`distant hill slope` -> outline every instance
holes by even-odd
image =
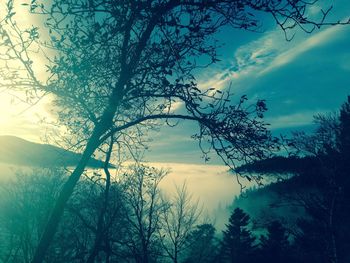
[[[298,176],[297,176],[284,180],[275,182],[265,186],[264,187],[249,189],[242,195],[235,199],[232,204],[232,208],[240,207],[248,213],[253,219],[259,221],[260,224],[265,221],[270,222],[277,219],[281,220],[286,223],[293,225],[297,220],[299,218],[305,215],[303,208],[299,206],[289,204],[289,199],[299,195],[307,194],[310,190],[312,186],[304,185],[304,179]]]
[[[248,190],[244,195],[235,199],[233,203],[233,207],[240,207],[249,213],[254,219],[271,221],[278,218],[290,223],[295,223],[298,218],[304,216],[305,212],[301,206],[290,205],[290,200],[296,200],[301,196],[308,195],[309,192],[317,188],[320,183],[320,179],[317,172],[319,168],[318,160],[314,157],[283,157],[279,156],[255,162],[236,168],[239,173],[257,173],[271,178],[275,178],[276,182],[266,185],[263,187]],[[288,176],[284,178],[282,174],[293,174],[293,176]]]
[[[242,173],[249,173],[272,174],[280,174],[295,173],[299,173],[318,165],[317,159],[314,157],[297,157],[293,156],[289,157],[276,156],[274,157],[254,162],[249,164],[243,165],[237,168],[236,171]]]
[[[32,142],[13,136],[0,136],[0,162],[8,164],[22,165],[27,166],[38,166],[42,167],[57,166],[75,166],[78,162],[81,156],[81,155],[52,145],[46,144],[41,144]],[[99,168],[103,166],[103,162],[92,158],[89,162],[88,166],[92,168]]]

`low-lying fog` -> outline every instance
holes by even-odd
[[[198,200],[199,205],[203,210],[202,214],[204,218],[214,222],[216,226],[220,228],[225,224],[230,212],[227,207],[231,205],[235,196],[240,195],[241,187],[237,181],[236,176],[230,174],[226,166],[216,165],[183,164],[179,163],[148,163],[148,165],[156,167],[156,168],[170,170],[161,183],[160,187],[165,193],[170,195],[174,193],[176,189],[176,186],[182,186],[182,184],[186,183],[187,189],[192,196],[192,201],[197,202]],[[13,177],[18,169],[25,171],[30,171],[29,167],[11,165],[5,164],[0,164],[0,183],[9,178]],[[250,185],[246,180],[240,179],[240,182],[247,186]]]

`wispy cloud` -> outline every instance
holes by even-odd
[[[294,60],[300,56],[304,53],[312,49],[329,43],[337,40],[337,38],[341,37],[344,32],[346,28],[338,26],[339,27],[331,27],[309,37],[304,40],[300,41],[297,45],[289,49],[279,53],[273,60],[268,63],[267,67],[262,70],[259,74],[263,75],[268,73],[275,69],[292,62]]]
[[[309,110],[311,111],[306,111],[285,115],[281,115],[270,118],[266,118],[266,122],[270,124],[271,129],[291,128],[295,128],[312,124],[314,120],[314,116],[318,114],[324,114],[328,112],[327,110],[317,110],[313,111]]]
[[[224,89],[228,87],[229,83],[232,83],[235,87],[240,86],[247,80],[250,82],[257,77],[258,73],[264,69],[280,52],[281,54],[281,49],[285,50],[285,46],[280,43],[284,41],[283,37],[277,29],[266,33],[260,38],[240,47],[235,51],[233,56],[226,61],[227,65],[224,69],[220,68],[215,72],[210,72],[202,77],[199,82],[199,86],[204,89],[212,87],[219,89]]]
[[[305,53],[315,48],[332,43],[340,38],[345,37],[349,32],[349,28],[340,26],[335,27],[330,27],[312,34],[307,34],[300,31],[292,41],[286,41],[283,34],[279,28],[266,33],[261,37],[238,48],[232,57],[226,62],[228,66],[224,69],[220,68],[216,72],[202,76],[199,81],[199,86],[204,89],[211,87],[219,89],[224,89],[228,87],[230,83],[236,88],[248,89],[254,86],[255,81],[279,68],[291,63]]]

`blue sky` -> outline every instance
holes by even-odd
[[[275,26],[267,26],[263,32],[258,33],[246,32],[230,29],[223,30],[217,37],[225,44],[220,50],[221,62],[200,72],[196,76],[200,87],[215,87],[224,89],[231,85],[237,97],[244,94],[248,95],[252,102],[258,99],[265,99],[269,110],[266,115],[266,121],[271,124],[271,129],[275,134],[286,133],[292,130],[312,130],[313,116],[320,113],[325,113],[337,110],[350,93],[350,26],[324,27],[309,34],[299,30],[294,30],[295,36],[292,41],[286,41],[283,32]],[[162,162],[203,163],[197,144],[190,137],[197,127],[193,123],[183,122],[174,128],[163,127],[160,132],[154,133],[154,141],[150,144],[151,149],[146,155],[148,160]],[[350,1],[334,1],[334,6],[328,20],[343,19],[350,15]],[[214,157],[211,163],[220,165],[221,161]],[[320,6],[318,5],[313,8],[315,15]]]

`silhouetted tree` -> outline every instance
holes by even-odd
[[[85,174],[73,193],[74,198],[68,203],[59,228],[51,246],[45,258],[46,262],[60,263],[75,262],[87,262],[91,257],[92,253],[96,253],[95,260],[102,260],[106,262],[126,262],[125,253],[128,249],[126,245],[129,225],[125,213],[129,211],[124,207],[126,199],[120,184],[112,181],[109,188],[108,203],[105,202],[105,179],[102,174],[96,171]],[[20,172],[9,181],[0,185],[0,241],[0,261],[10,263],[24,263],[30,261],[45,225],[54,201],[68,174],[63,170],[54,168],[48,169],[38,169]],[[103,226],[100,225],[101,209],[106,209],[103,219]],[[102,236],[102,240],[98,242],[98,247],[96,241],[99,236]]]
[[[159,232],[160,240],[166,256],[170,258],[172,262],[176,263],[181,262],[185,252],[189,245],[188,240],[191,233],[198,221],[201,211],[198,206],[198,202],[193,202],[191,193],[190,195],[187,189],[185,182],[181,187],[176,186],[176,195],[169,199],[164,199],[165,206],[163,206],[161,222],[162,227]]]
[[[214,35],[222,26],[229,25],[235,28],[254,31],[261,27],[261,11],[270,14],[283,31],[300,26],[309,32],[322,25],[329,10],[322,11],[320,21],[313,21],[308,18],[309,9],[315,3],[302,0],[282,2],[271,0],[236,1],[216,0],[205,1],[189,0],[149,0],[143,1],[81,0],[58,0],[48,3],[42,0],[32,0],[29,5],[30,12],[39,16],[34,18],[41,25],[22,29],[17,20],[16,7],[13,0],[8,0],[6,4],[7,14],[1,21],[0,32],[2,39],[1,57],[5,66],[0,72],[1,87],[25,89],[29,99],[37,94],[52,94],[59,123],[64,125],[71,136],[64,139],[83,151],[82,158],[64,186],[57,200],[32,262],[42,262],[56,231],[65,206],[93,153],[109,138],[115,135],[127,151],[139,147],[143,133],[159,120],[184,119],[199,123],[199,131],[195,137],[202,144],[209,142],[209,149],[215,150],[227,164],[234,166],[235,160],[244,160],[263,156],[270,145],[270,136],[260,119],[266,109],[264,101],[259,101],[253,106],[246,106],[244,97],[236,105],[231,102],[231,92],[198,89],[194,75],[195,69],[218,61],[216,52],[217,46]],[[43,60],[46,65],[46,76],[37,74],[37,68]],[[206,61],[202,66],[198,61]]]
[[[249,229],[250,220],[250,216],[241,209],[240,208],[236,208],[230,217],[229,222],[226,226],[226,230],[223,231],[223,238],[221,246],[221,255],[223,262],[240,263],[244,263],[253,262],[254,257],[255,249],[254,243],[255,239]]]
[[[350,108],[350,98],[341,106],[340,111],[325,115],[315,115],[316,129],[311,135],[304,132],[296,132],[292,138],[287,140],[287,147],[290,151],[291,157],[275,158],[249,165],[241,168],[244,170],[271,173],[269,172],[290,173],[296,175],[287,181],[275,185],[276,191],[280,193],[281,200],[275,201],[276,205],[294,206],[301,208],[300,219],[297,223],[296,246],[299,251],[299,259],[303,262],[317,261],[322,262],[347,262],[350,258],[350,239],[350,193],[349,160]]]
[[[113,181],[109,187],[108,200],[106,203],[105,197],[106,185],[102,174],[95,172],[90,175],[85,175],[83,179],[79,182],[71,200],[67,205],[67,208],[63,218],[64,222],[60,228],[51,247],[55,248],[60,241],[63,243],[59,251],[58,256],[61,254],[71,252],[72,258],[86,262],[90,260],[102,260],[105,262],[121,261],[125,248],[122,244],[125,240],[126,233],[129,226],[125,214],[125,199],[123,190],[121,186]],[[101,219],[103,211],[103,220]]]
[[[186,258],[185,263],[206,263],[213,262],[218,256],[218,241],[215,235],[215,227],[211,224],[201,224],[196,227],[190,234],[187,241],[188,245],[187,257]]]
[[[283,262],[286,263],[291,262],[292,257],[291,256],[291,249],[286,228],[278,221],[272,221],[267,227],[267,231],[268,231],[266,236],[261,236],[260,241],[261,259],[259,260],[260,262],[277,263]]]
[[[338,219],[336,223],[339,229],[338,233],[339,243],[341,244],[339,249],[340,251],[340,260],[345,262],[350,260],[350,242],[349,238],[350,234],[350,96],[348,96],[347,100],[342,106],[340,110],[340,114],[339,118],[340,124],[338,142],[339,140],[340,160],[339,169],[341,172],[341,182],[340,187],[339,208],[337,211],[338,215],[337,217]]]
[[[310,218],[300,222],[301,230],[304,234],[302,240],[308,240],[314,236],[318,236],[319,243],[311,241],[309,243],[314,245],[319,248],[319,255],[323,255],[328,262],[341,262],[349,257],[348,249],[350,248],[349,241],[350,230],[349,217],[350,219],[349,207],[350,198],[349,191],[349,156],[348,154],[349,148],[350,116],[349,99],[341,107],[339,114],[335,114],[326,116],[322,115],[317,116],[318,127],[315,133],[309,136],[304,134],[297,136],[293,142],[302,153],[314,157],[317,161],[316,166],[301,173],[301,180],[311,178],[311,183],[310,188],[307,192],[299,194],[295,199],[298,205],[302,205]],[[313,225],[309,230],[304,226]],[[313,234],[307,233],[313,229]]]
[[[161,247],[159,239],[158,232],[161,226],[161,215],[164,208],[167,204],[162,201],[159,184],[167,173],[163,170],[158,170],[154,168],[139,164],[132,167],[130,167],[130,171],[123,174],[122,183],[125,193],[125,217],[129,223],[125,235],[125,240],[129,255],[133,258],[135,262],[143,263],[156,262],[161,253],[160,251]]]
[[[329,259],[329,246],[327,245],[329,237],[325,236],[324,226],[323,226],[322,222],[315,220],[299,219],[297,223],[298,231],[295,238],[294,245],[296,254],[297,262],[305,263],[310,262],[321,262],[319,263],[334,262]]]
[[[105,181],[102,185],[103,191],[101,191],[101,197],[97,199],[101,201],[100,206],[100,211],[98,212],[98,216],[96,226],[95,239],[89,256],[86,263],[93,263],[101,250],[102,250],[106,253],[105,259],[106,263],[110,262],[111,252],[112,254],[111,247],[109,236],[110,226],[112,225],[114,220],[109,220],[116,214],[115,212],[119,210],[120,211],[122,207],[120,203],[120,196],[110,196],[111,180],[111,175],[109,169],[111,156],[113,151],[113,147],[114,143],[112,136],[110,139],[109,147],[106,153],[105,163],[104,161],[103,169],[105,177]],[[122,214],[117,213],[119,217]],[[114,200],[110,200],[114,197]],[[112,201],[118,201],[116,203]]]

